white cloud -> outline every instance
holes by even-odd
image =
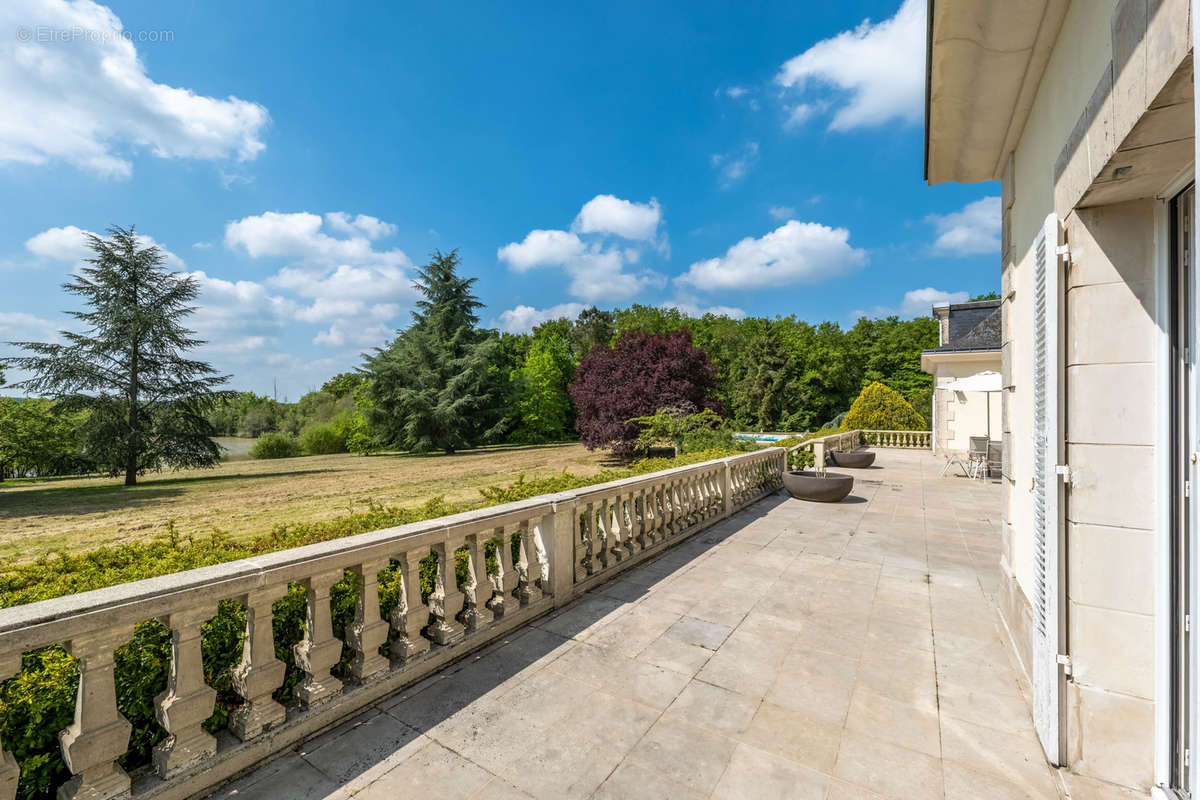
[[[713,166],[719,170],[722,188],[727,188],[741,180],[758,161],[759,149],[759,143],[752,141],[739,151],[727,154],[714,154],[709,158]]]
[[[52,227],[33,236],[25,242],[26,249],[35,256],[49,260],[73,263],[90,257],[94,254],[88,245],[87,236],[93,232],[72,225]],[[182,270],[186,265],[181,258],[159,243],[153,237],[137,233],[138,244],[142,247],[158,246],[162,254],[165,266],[173,270]]]
[[[748,94],[749,90],[747,88],[739,86],[730,86],[725,89],[724,92],[728,97],[735,99],[742,97],[744,95]]]
[[[786,109],[787,117],[784,122],[785,129],[793,129],[801,126],[820,110],[817,104],[809,103],[801,103]]]
[[[408,268],[412,265],[400,249],[376,250],[372,240],[393,235],[397,227],[372,216],[333,212],[325,214],[268,212],[227,223],[224,242],[232,249],[242,249],[252,258],[287,258],[291,262],[266,281],[269,286],[289,292],[311,302],[294,306],[295,319],[309,323],[329,323],[329,327],[315,336],[314,343],[332,346],[380,343],[390,330],[384,324],[412,304],[416,294]],[[346,239],[329,235],[323,228],[350,235]],[[364,326],[357,322],[365,315],[377,324]]]
[[[905,0],[892,18],[876,23],[866,19],[857,27],[821,41],[783,64],[776,79],[780,85],[799,90],[807,98],[817,98],[815,108],[799,111],[814,102],[801,103],[791,110],[790,121],[799,113],[803,119],[821,108],[820,103],[830,100],[836,110],[829,126],[831,130],[843,131],[861,127],[878,126],[894,119],[918,123],[923,107],[925,55],[925,0]]]
[[[926,218],[935,228],[937,236],[932,248],[936,253],[960,256],[993,253],[998,254],[1000,250],[1001,218],[1001,198],[996,196],[982,198],[967,204],[959,211],[944,215],[931,214]]]
[[[497,249],[497,257],[517,273],[541,267],[559,267],[570,277],[568,292],[585,302],[628,301],[644,289],[665,286],[665,278],[650,269],[633,274],[624,269],[641,261],[642,250],[637,247],[614,244],[610,237],[652,246],[665,256],[669,253],[666,235],[658,235],[662,217],[658,202],[653,199],[648,203],[635,203],[608,195],[598,195],[585,204],[573,222],[570,231],[538,229],[530,231],[522,241],[509,243]]]
[[[325,214],[326,222],[333,230],[350,235],[363,235],[372,240],[389,237],[396,234],[397,226],[391,223],[384,222],[373,216],[359,214],[352,218],[346,212],[330,212]]]
[[[70,327],[65,319],[62,325],[25,312],[0,312],[0,342],[15,341],[31,341],[50,342],[59,341],[59,330],[63,327]],[[9,372],[8,381],[13,382],[19,379]]]
[[[510,243],[498,249],[498,258],[506,263],[517,272],[524,272],[537,267],[561,265],[583,253],[586,249],[584,243],[575,234],[559,230],[546,230],[536,229],[529,232],[521,243]]]
[[[673,308],[690,317],[702,317],[708,314],[728,317],[732,319],[741,319],[746,316],[746,312],[740,308],[722,305],[702,306],[692,300],[676,299],[662,302],[660,308]]]
[[[232,96],[223,99],[201,95],[191,90],[152,81],[131,40],[122,35],[122,22],[110,9],[89,0],[8,0],[0,5],[0,29],[6,33],[0,41],[0,95],[4,100],[4,112],[0,122],[0,162],[35,164],[63,161],[104,176],[128,177],[132,172],[131,153],[147,151],[160,158],[222,159],[252,160],[265,146],[261,137],[270,117],[264,106]],[[68,41],[45,41],[45,36],[57,34]],[[29,31],[29,40],[22,40],[21,31]]]
[[[852,318],[866,317],[877,318],[885,318],[891,316],[906,318],[929,315],[934,305],[966,302],[969,298],[969,293],[964,291],[949,292],[929,287],[907,291],[898,307],[878,305],[868,310],[856,310],[850,313]]]
[[[660,205],[654,197],[647,203],[638,203],[618,198],[612,195],[597,195],[582,207],[571,227],[573,233],[609,233],[631,240],[651,242],[655,240],[662,217]]]
[[[820,224],[792,220],[760,238],[747,237],[729,248],[724,256],[693,263],[687,272],[675,279],[677,283],[702,290],[774,288],[804,282],[813,282],[851,272],[867,262],[866,251],[849,246],[849,231],[844,228],[833,228]]]
[[[796,212],[794,207],[790,206],[773,206],[768,209],[769,214],[775,219],[779,221],[783,221],[795,216]]]
[[[539,309],[526,305],[519,305],[512,309],[506,310],[499,315],[493,325],[501,330],[510,333],[528,333],[536,326],[548,321],[561,318],[574,319],[587,307],[581,303],[571,302],[559,304],[543,309]]]
[[[907,291],[900,306],[900,314],[908,316],[927,315],[933,305],[966,302],[969,298],[969,293],[964,291],[948,292],[929,287]]]

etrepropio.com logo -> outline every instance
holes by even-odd
[[[174,42],[175,31],[169,29],[159,30],[135,30],[103,28],[89,28],[81,26],[61,27],[46,25],[20,26],[15,29],[16,41],[44,44],[83,42],[90,43],[106,43],[118,40],[140,43]]]

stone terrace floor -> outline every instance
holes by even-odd
[[[998,582],[1000,487],[990,482],[937,476],[942,462],[926,452],[880,450],[875,467],[855,472],[856,489],[846,502],[824,506],[773,495],[511,636],[227,785],[214,798],[529,798],[792,798],[820,800],[1058,798],[1058,778],[1043,760],[1027,708],[1028,685],[1011,659],[993,600]],[[1098,787],[1075,797],[1109,797]]]

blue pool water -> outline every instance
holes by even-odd
[[[749,440],[759,442],[775,442],[796,434],[769,434],[747,433],[737,433],[733,434],[734,438]]]

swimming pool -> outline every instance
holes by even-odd
[[[776,442],[786,438],[799,435],[794,433],[733,433],[734,438],[766,443]]]

